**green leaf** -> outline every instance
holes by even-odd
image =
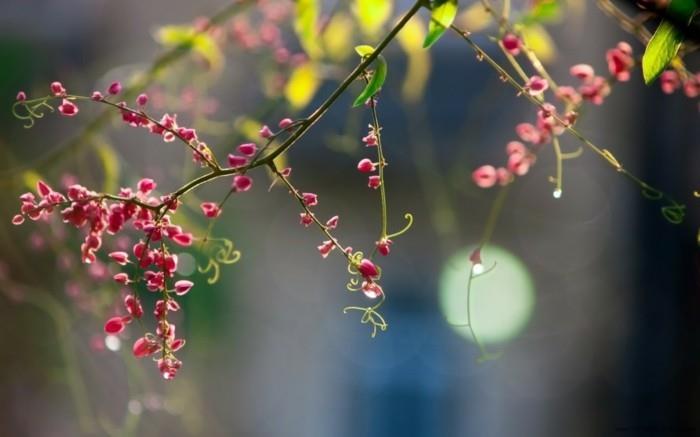
[[[696,0],[672,0],[668,8],[668,12],[672,18],[686,23],[690,23],[694,15],[698,13],[698,9],[700,9],[700,3]]]
[[[355,47],[355,51],[362,57],[368,56],[372,54],[374,52],[374,48],[372,46],[368,45],[359,45]]]
[[[436,42],[452,24],[457,14],[458,0],[436,0],[433,7],[431,17],[428,28],[428,33],[423,43],[423,48],[428,48]]]
[[[674,26],[670,21],[663,20],[648,43],[642,59],[643,76],[646,84],[652,83],[663,71],[676,55],[679,49],[683,39],[683,35],[681,31]]]
[[[296,4],[294,28],[302,46],[311,59],[316,59],[321,55],[322,51],[317,35],[317,25],[319,14],[319,4],[318,0],[297,0]]]
[[[352,107],[357,107],[365,103],[370,98],[374,96],[382,87],[385,81],[388,69],[386,61],[383,56],[379,55],[376,60],[377,65],[371,78],[362,92],[355,100]]]

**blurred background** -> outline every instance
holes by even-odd
[[[515,124],[535,121],[535,110],[509,88],[454,35],[447,35],[428,52],[419,49],[428,16],[424,11],[386,51],[390,71],[378,105],[386,153],[390,229],[401,229],[406,211],[416,217],[411,231],[395,240],[390,257],[380,259],[389,329],[373,338],[357,313],[342,314],[346,305],[366,305],[361,296],[346,291],[347,263],[335,254],[323,261],[315,248],[323,238],[316,229],[300,227],[298,204],[279,186],[268,192],[269,175],[256,171],[253,191],[228,202],[211,235],[231,240],[242,257],[234,265],[221,265],[221,278],[212,286],[198,269],[212,253],[193,249],[180,252],[180,273],[197,283],[177,315],[178,333],[189,341],[178,355],[185,362],[176,380],[164,382],[151,361],[133,359],[130,345],[139,334],[133,325],[118,337],[105,338],[101,326],[120,304],[120,289],[110,279],[115,270],[108,264],[80,265],[80,233],[56,221],[13,227],[9,222],[20,206],[17,197],[41,178],[57,189],[75,180],[93,189],[114,192],[146,176],[158,180],[160,193],[171,192],[198,173],[185,149],[129,127],[86,102],[75,119],[49,114],[28,131],[9,111],[19,89],[31,96],[47,95],[49,82],[60,79],[70,92],[86,95],[118,79],[131,85],[129,99],[146,89],[154,113],[177,112],[221,158],[252,135],[259,125],[310,113],[357,63],[354,44],[375,44],[411,2],[399,0],[364,17],[347,2],[324,1],[316,44],[294,36],[291,1],[260,1],[246,7],[228,8],[225,1],[0,0],[0,154],[0,239],[0,434],[11,436],[509,436],[700,435],[700,306],[697,241],[700,144],[697,101],[644,86],[637,70],[630,82],[616,86],[603,107],[585,107],[578,127],[595,143],[610,150],[633,172],[687,206],[685,222],[673,226],[659,213],[662,204],[642,198],[639,189],[589,152],[565,163],[563,197],[552,197],[555,160],[550,147],[543,150],[531,172],[512,186],[483,261],[497,268],[473,284],[474,327],[496,360],[477,363],[478,351],[465,327],[468,256],[480,239],[497,191],[475,188],[470,173],[481,164],[505,162],[505,144],[516,139]],[[320,194],[320,216],[340,215],[339,238],[356,249],[371,250],[380,228],[378,198],[355,165],[367,153],[360,141],[370,120],[367,109],[350,107],[362,84],[355,84],[287,157],[297,187]],[[571,83],[569,65],[584,62],[605,71],[605,51],[621,40],[635,41],[589,1],[562,2],[560,15],[529,28],[530,39],[559,83]],[[197,207],[202,200],[219,201],[227,194],[229,180],[205,186],[188,198],[177,220],[202,236],[208,224]],[[472,30],[486,29],[474,38],[503,62],[487,35],[497,34],[471,2],[463,2],[458,22]],[[215,25],[195,40],[192,32],[224,8]],[[562,146],[571,152],[579,143],[564,135]],[[515,2],[515,13],[525,14],[531,2]],[[129,242],[116,239],[104,242],[108,250]],[[322,51],[306,62],[302,52]]]

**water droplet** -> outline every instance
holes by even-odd
[[[483,264],[479,263],[477,263],[473,265],[472,270],[473,275],[479,275],[483,273],[484,272],[484,268]]]
[[[557,199],[561,198],[562,194],[562,190],[558,188],[553,191],[553,196],[556,200]]]

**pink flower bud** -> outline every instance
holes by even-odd
[[[325,259],[335,247],[335,243],[331,240],[327,240],[317,247],[317,248],[322,257]]]
[[[361,288],[365,296],[370,299],[375,299],[383,294],[382,287],[375,283],[371,281],[364,281]]]
[[[390,248],[393,243],[392,240],[391,240],[387,238],[383,238],[375,243],[377,248],[377,250],[381,255],[386,256],[390,253]]]
[[[20,102],[25,101],[26,99],[26,95],[24,91],[19,91],[16,96],[16,100]]]
[[[233,179],[233,188],[238,192],[244,192],[249,190],[252,186],[253,181],[249,176],[245,175],[236,175]]]
[[[281,119],[278,125],[281,129],[286,129],[293,124],[293,123],[292,119],[288,118]]]
[[[374,278],[378,276],[379,272],[377,268],[372,261],[366,258],[363,258],[357,268],[359,272],[363,277],[368,278]]]
[[[239,145],[237,149],[239,153],[246,156],[251,157],[255,154],[257,150],[257,146],[253,143],[247,143]]]
[[[332,217],[326,222],[326,228],[330,230],[332,230],[336,228],[338,224],[339,218],[337,215]]]
[[[157,186],[156,182],[152,179],[148,178],[142,178],[137,184],[138,191],[146,195],[153,191]]]
[[[249,159],[245,157],[232,154],[228,154],[228,161],[230,166],[235,168],[237,167],[241,167],[247,164],[248,160]]]
[[[56,96],[60,96],[65,95],[66,91],[66,90],[61,83],[61,82],[56,81],[51,83],[50,88],[52,93]]]
[[[79,111],[78,107],[72,102],[70,100],[64,99],[63,98],[62,103],[62,104],[58,106],[58,109],[61,114],[65,116],[76,116]]]
[[[121,284],[126,284],[129,282],[129,278],[127,273],[121,272],[122,273],[118,273],[113,276],[114,281]]]
[[[273,133],[269,127],[270,126],[264,125],[260,130],[259,132],[260,136],[267,139],[267,138],[271,138],[273,135]]]
[[[111,252],[108,256],[114,261],[118,264],[123,265],[127,264],[129,262],[128,255],[126,252],[120,251],[116,251],[115,252]]]
[[[497,179],[496,171],[494,167],[490,165],[485,165],[476,169],[472,174],[472,178],[475,183],[478,187],[485,188],[490,188],[496,183]]]
[[[570,74],[575,77],[585,82],[591,81],[595,75],[593,67],[587,64],[576,64],[570,68]]]
[[[149,99],[147,94],[143,93],[142,93],[138,95],[136,99],[137,105],[141,106],[145,106],[147,103]]]
[[[173,235],[171,238],[174,242],[181,246],[182,246],[186,247],[191,245],[193,241],[193,237],[191,233],[181,233],[179,234]]]
[[[318,196],[314,193],[303,193],[302,196],[305,205],[308,207],[316,206],[318,203]]]
[[[121,83],[117,81],[118,82],[114,82],[109,86],[108,91],[108,93],[112,95],[116,95],[120,93],[122,91],[122,87]]]
[[[125,297],[124,302],[125,307],[128,313],[132,316],[136,318],[141,318],[143,314],[143,309],[138,299],[133,295],[130,294]]]
[[[547,81],[543,78],[537,75],[532,75],[525,85],[525,87],[530,95],[536,96],[541,94],[548,89],[549,85]]]
[[[513,176],[511,172],[505,168],[501,167],[500,167],[496,169],[496,173],[497,181],[500,186],[504,186],[509,184],[513,180]]]
[[[118,334],[124,330],[125,324],[122,317],[116,316],[118,317],[113,317],[108,320],[107,321],[104,326],[104,330],[106,334],[114,335]]]
[[[145,337],[141,337],[134,342],[132,349],[133,355],[137,358],[142,358],[153,354],[160,350],[160,347],[156,341],[149,339]]]
[[[174,285],[176,294],[181,296],[187,294],[193,286],[193,282],[186,280],[178,280]]]
[[[501,41],[502,45],[508,53],[515,56],[520,53],[521,43],[520,39],[515,35],[511,33],[506,33],[503,37]]]
[[[203,202],[200,206],[205,216],[209,218],[213,218],[218,217],[221,211],[217,203],[211,202]]]
[[[374,163],[369,159],[365,158],[358,162],[357,167],[358,171],[365,173],[367,173],[375,171],[376,167]]]
[[[526,155],[519,153],[514,153],[509,156],[507,166],[509,171],[518,176],[522,176],[526,174],[529,170],[530,166],[530,161]]]
[[[104,99],[104,97],[101,92],[97,91],[94,91],[91,96],[91,99],[94,101],[100,101]]]
[[[15,225],[21,225],[25,220],[24,216],[21,215],[21,214],[17,214],[13,216],[12,220],[12,224]]]
[[[376,189],[380,187],[381,183],[381,178],[377,175],[373,175],[368,177],[368,187],[374,189]]]
[[[302,224],[306,227],[313,223],[313,219],[312,215],[309,214],[304,212],[305,213],[300,213],[300,224]]]

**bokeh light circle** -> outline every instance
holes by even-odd
[[[502,248],[495,246],[487,246],[480,252],[486,271],[496,262],[496,268],[472,280],[471,299],[471,309],[472,325],[481,343],[500,343],[512,339],[521,333],[530,319],[534,310],[535,298],[533,281],[527,268],[519,258]],[[458,252],[448,259],[441,273],[439,287],[439,302],[442,313],[456,332],[472,341],[472,337],[469,328],[464,326],[467,322],[467,283],[471,264],[468,258],[475,247],[471,246]]]

